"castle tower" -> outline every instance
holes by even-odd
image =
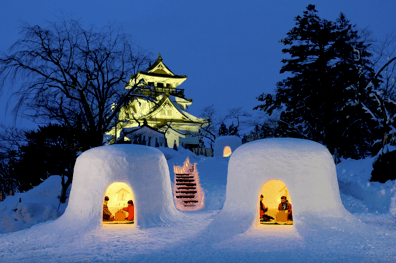
[[[129,89],[142,80],[144,84],[138,84],[151,88],[140,91],[140,94],[153,97],[156,101],[151,101],[141,98],[136,98],[132,100],[120,110],[119,118],[119,122],[117,126],[117,138],[123,138],[126,140],[135,141],[137,132],[136,131],[146,126],[159,132],[164,134],[166,141],[168,147],[172,148],[174,144],[183,146],[186,148],[197,148],[202,137],[198,133],[200,128],[208,125],[207,120],[203,118],[199,118],[192,115],[187,112],[187,107],[192,104],[192,99],[186,99],[184,95],[184,89],[177,88],[187,79],[187,75],[175,75],[163,62],[161,55],[159,54],[158,58],[153,65],[149,66],[146,71],[138,71],[137,75],[132,75],[126,89]],[[108,135],[115,135],[115,128],[108,133]],[[157,141],[160,141],[157,133],[156,135]],[[146,138],[153,137],[142,135]],[[140,131],[140,135],[140,139],[142,136]]]

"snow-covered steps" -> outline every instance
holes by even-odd
[[[175,179],[174,194],[175,204],[178,209],[183,211],[188,210],[197,210],[203,207],[203,203],[204,195],[202,190],[199,184],[198,174],[196,166],[196,163],[192,164],[189,162],[189,158],[187,158],[182,167],[178,166],[174,166]]]

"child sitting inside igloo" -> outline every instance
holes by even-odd
[[[128,202],[128,206],[121,209],[124,211],[128,212],[128,217],[124,220],[133,221],[134,221],[134,205],[132,200],[129,200]]]
[[[288,214],[287,219],[292,221],[293,220],[292,211],[292,207],[290,203],[288,201],[286,196],[282,196],[281,198],[281,202],[278,207],[278,210],[281,211],[288,211]]]
[[[109,200],[109,197],[107,196],[106,195],[104,199],[103,210],[103,221],[113,221],[115,220],[114,217],[110,211],[107,204]]]
[[[274,218],[270,216],[265,214],[268,210],[263,203],[263,199],[264,197],[262,194],[260,197],[260,221],[265,222],[267,222],[274,219]]]

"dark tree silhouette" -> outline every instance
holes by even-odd
[[[357,151],[357,145],[365,144],[368,148],[372,143],[371,135],[361,132],[366,131],[368,118],[361,111],[351,106],[346,107],[350,99],[355,97],[355,93],[348,89],[350,85],[359,83],[363,87],[374,74],[369,58],[371,54],[367,51],[368,45],[362,40],[356,27],[350,23],[342,13],[335,22],[330,21],[320,18],[314,5],[309,5],[303,15],[295,18],[296,24],[280,42],[286,47],[281,51],[289,56],[282,60],[283,65],[279,73],[290,73],[288,77],[277,83],[276,95],[268,94],[262,94],[257,99],[265,103],[254,108],[259,109],[270,115],[275,111],[281,111],[279,123],[283,125],[285,132],[290,136],[310,139],[324,144],[332,151],[341,148],[344,156],[351,157],[364,153],[365,149]],[[360,59],[356,60],[355,49],[360,50]]]
[[[104,133],[109,130],[115,121],[119,109],[131,99],[138,96],[145,97],[138,92],[145,86],[132,85],[130,89],[125,89],[131,74],[135,74],[139,68],[146,67],[149,61],[149,54],[138,47],[132,46],[130,36],[111,25],[106,26],[99,30],[93,27],[85,29],[80,22],[72,19],[64,19],[59,22],[48,23],[48,27],[32,26],[26,23],[22,24],[21,38],[12,45],[7,53],[0,53],[0,92],[8,87],[12,89],[13,95],[10,99],[17,98],[17,103],[12,112],[18,117],[19,113],[39,123],[57,122],[68,127],[80,127],[86,131],[88,135],[87,139],[89,147],[101,145]]]

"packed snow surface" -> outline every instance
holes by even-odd
[[[205,194],[205,209],[193,212],[178,212],[177,217],[183,219],[147,227],[131,227],[120,225],[103,225],[88,221],[83,229],[73,218],[67,217],[40,223],[22,231],[5,233],[0,227],[0,262],[183,262],[331,262],[335,261],[348,262],[396,262],[396,226],[395,219],[389,211],[392,197],[395,191],[395,182],[389,181],[385,184],[368,182],[372,167],[373,157],[362,160],[343,160],[337,166],[337,171],[342,203],[352,216],[333,217],[329,216],[324,217],[319,213],[300,213],[293,226],[273,226],[251,227],[245,231],[235,231],[239,225],[246,226],[246,222],[240,222],[233,220],[225,220],[221,230],[217,229],[221,211],[228,200],[227,172],[231,174],[236,164],[231,158],[197,156],[181,147],[177,150],[161,147],[159,149],[167,161],[171,183],[174,177],[173,173],[173,165],[182,165],[188,155],[191,162],[197,163],[200,182]],[[56,208],[59,203],[60,184],[54,191],[54,181],[60,182],[60,176],[52,176],[39,186],[26,193],[15,195],[0,203],[0,216],[6,214],[11,217],[18,213],[8,208],[17,205],[20,197],[25,201],[42,204],[47,200]],[[301,160],[289,152],[290,162],[297,166]],[[102,156],[108,155],[108,159],[112,161],[111,152],[102,151]],[[294,193],[290,192],[293,204],[296,202]],[[154,155],[161,159],[162,155],[154,151]],[[305,168],[311,169],[320,165],[311,165]],[[235,215],[241,210],[234,208]],[[142,157],[147,152],[143,148]],[[58,213],[63,213],[62,205]],[[324,150],[318,146],[319,153]],[[249,199],[243,196],[238,196],[242,199]],[[123,164],[122,157],[118,163]],[[298,213],[297,206],[293,212]],[[387,208],[381,208],[385,203]],[[92,211],[91,207],[86,208]]]

